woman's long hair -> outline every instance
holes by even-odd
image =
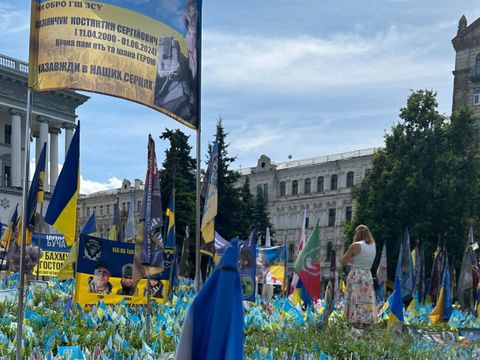
[[[375,241],[370,231],[366,225],[361,224],[355,229],[355,233],[354,235],[353,242],[355,242],[363,240],[368,244],[375,244]]]

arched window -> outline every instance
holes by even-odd
[[[306,180],[305,178],[304,187],[304,192],[305,194],[309,194],[311,191],[311,180],[312,179],[308,178]]]
[[[293,180],[292,183],[292,195],[297,195],[298,193],[298,180]]]
[[[333,190],[337,190],[338,176],[335,174],[331,176],[331,184],[330,189]]]
[[[256,190],[257,188],[257,196],[260,194],[262,194],[262,185],[257,185]]]
[[[289,262],[293,262],[294,261],[295,251],[294,244],[292,243],[290,243],[288,249],[288,260]]]
[[[475,75],[480,75],[480,54],[479,55],[478,54],[476,58],[475,69]]]
[[[333,244],[332,242],[328,242],[327,247],[327,249],[325,261],[331,261],[331,257],[333,248]]]
[[[347,171],[346,182],[346,187],[348,188],[353,187],[354,183],[354,173],[353,171],[349,171],[348,173]]]
[[[280,181],[280,196],[285,196],[286,194],[286,184],[283,180],[281,183]]]
[[[323,192],[324,190],[324,178],[323,176],[319,176],[317,179],[317,192]]]

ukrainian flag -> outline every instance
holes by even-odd
[[[219,155],[218,144],[218,138],[216,138],[211,154],[209,166],[208,170],[207,189],[203,212],[203,216],[201,224],[201,229],[203,241],[206,243],[211,243],[214,239],[214,220],[218,209],[218,191],[217,187],[218,173],[218,159]]]
[[[32,181],[29,192],[27,206],[27,220],[26,243],[27,245],[31,243],[32,238],[35,225],[35,214],[37,206],[37,203],[42,203],[44,199],[44,180],[45,176],[46,156],[46,143],[44,143],[38,161]],[[17,236],[17,243],[20,247],[21,243],[21,236]]]
[[[80,150],[80,122],[78,125],[68,150],[62,170],[60,174],[53,194],[48,207],[45,217],[45,221],[49,224],[54,226],[58,231],[62,233],[68,246],[71,246],[75,242],[76,234],[77,202],[80,182],[79,160]]]
[[[75,242],[72,246],[61,268],[57,274],[57,280],[65,280],[69,279],[74,278],[74,268],[77,261],[78,255],[78,242]],[[95,211],[94,211],[82,229],[81,234],[90,235],[94,235],[96,232],[96,224]]]
[[[165,234],[164,238],[166,239],[165,244],[165,248],[174,248],[176,244],[175,233],[175,215],[174,208],[173,199],[171,196],[165,213]]]
[[[449,321],[453,309],[452,306],[452,293],[451,286],[448,259],[445,255],[445,265],[443,277],[442,285],[438,299],[435,307],[431,313],[430,313],[429,317],[433,324],[439,323],[441,321]]]
[[[4,232],[0,240],[0,244],[6,251],[9,248],[11,241],[14,236],[15,231],[15,227],[17,223],[18,217],[18,204],[17,204],[14,211],[13,212],[7,227]]]
[[[400,280],[397,276],[395,279],[395,288],[394,292],[388,320],[387,331],[391,330],[391,327],[399,324],[403,324],[404,320],[403,313],[403,306],[402,297]]]

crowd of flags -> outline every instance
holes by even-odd
[[[212,326],[203,336],[214,342],[215,332],[224,331],[241,334],[242,328],[233,320],[241,316],[241,300],[255,301],[258,283],[263,283],[263,296],[270,297],[269,286],[280,285],[283,295],[290,295],[294,305],[307,305],[320,299],[327,301],[327,309],[333,309],[345,287],[344,279],[339,279],[336,263],[336,249],[331,250],[330,271],[325,294],[322,294],[322,273],[320,263],[320,230],[318,220],[307,239],[306,232],[306,210],[304,214],[300,236],[297,246],[298,255],[295,261],[293,278],[288,283],[286,259],[286,239],[281,246],[271,246],[269,229],[264,247],[257,247],[257,237],[255,227],[247,240],[227,241],[214,231],[218,204],[217,180],[218,164],[218,144],[216,140],[212,149],[205,190],[205,203],[201,227],[202,241],[216,266],[192,305],[185,323],[181,344],[188,344],[189,352],[205,345],[195,335],[199,328],[193,324],[205,323],[205,317],[214,318],[218,316],[215,306],[232,309],[226,313],[233,319],[230,325]],[[139,225],[135,226],[132,197],[129,205],[127,223],[122,237],[119,232],[118,198],[115,204],[113,222],[107,239],[114,241],[136,241],[135,253],[134,278],[138,279],[163,270],[163,250],[171,251],[173,255],[170,276],[176,276],[176,252],[174,195],[170,198],[166,211],[162,212],[159,176],[153,138],[149,135],[147,151],[147,171]],[[432,322],[448,321],[452,312],[453,286],[456,277],[452,275],[446,250],[439,244],[435,253],[428,290],[425,277],[425,261],[423,249],[418,240],[411,251],[409,231],[405,229],[396,266],[394,288],[385,305],[389,312],[388,331],[403,322],[403,305],[410,299],[410,308],[419,303],[434,303],[435,307],[429,316]],[[79,124],[69,147],[65,161],[45,216],[45,221],[63,234],[67,245],[72,246],[57,279],[72,278],[78,253],[76,238],[77,200],[79,189],[80,124]],[[479,247],[473,238],[473,230],[470,229],[469,240],[463,256],[457,289],[458,300],[465,307],[478,307],[477,290],[479,274],[475,250]],[[44,143],[36,168],[28,196],[27,215],[27,244],[33,233],[37,219],[35,215],[38,205],[43,203],[43,182],[45,173],[46,147]],[[20,219],[17,204],[0,241],[1,245],[7,249],[14,238],[21,239],[19,235]],[[387,246],[383,244],[379,265],[375,273],[378,283],[378,300],[383,301],[387,282]],[[258,251],[269,254],[268,266],[261,280],[256,276]],[[96,220],[94,211],[81,230],[81,234],[96,234]],[[237,351],[242,342],[227,342],[223,354]],[[225,291],[219,292],[218,287],[227,285],[232,288],[225,297]],[[211,358],[222,357],[213,350],[217,347],[209,347],[204,351],[213,351]],[[242,253],[249,253],[250,262],[242,258]]]

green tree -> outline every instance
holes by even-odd
[[[478,211],[480,165],[476,130],[472,113],[466,109],[457,112],[449,119],[438,112],[437,107],[436,93],[428,90],[413,91],[408,99],[407,104],[400,112],[401,121],[392,127],[391,133],[385,136],[385,148],[377,151],[373,157],[373,167],[362,183],[353,191],[356,202],[356,212],[354,220],[347,229],[351,236],[356,225],[363,223],[369,226],[377,242],[377,252],[380,253],[383,243],[387,243],[390,279],[394,277],[400,244],[405,228],[409,229],[412,244],[418,238],[425,249],[427,274],[431,266],[432,255],[439,237],[449,253],[457,259],[461,259],[467,236],[468,224],[477,219]]]
[[[241,209],[240,215],[243,223],[247,225],[243,229],[239,234],[240,238],[245,239],[248,237],[250,231],[250,226],[254,224],[254,214],[255,202],[253,197],[250,191],[250,181],[248,177],[246,177],[246,181],[240,189]]]
[[[241,235],[251,224],[244,224],[242,218],[239,214],[242,208],[240,197],[240,189],[235,186],[240,176],[239,172],[229,169],[235,160],[235,157],[229,156],[228,151],[229,144],[226,141],[227,134],[224,128],[223,123],[220,117],[217,122],[216,131],[216,137],[218,140],[218,178],[217,182],[218,196],[218,205],[217,214],[215,220],[215,230],[224,238],[229,239]],[[208,163],[210,160],[210,156],[213,144],[209,144],[209,148]]]
[[[258,186],[257,191],[255,198],[253,216],[253,223],[257,228],[257,235],[260,240],[261,238],[261,245],[265,244],[266,230],[268,226],[270,229],[270,234],[273,235],[274,233],[272,225],[269,219],[269,215],[267,209],[267,199],[264,195],[262,188]],[[260,242],[257,243],[260,245]]]
[[[165,157],[160,174],[163,209],[167,209],[168,201],[172,194],[173,187],[175,187],[175,214],[176,236],[177,252],[180,260],[182,252],[186,226],[190,227],[191,231],[189,244],[184,248],[188,250],[190,264],[194,264],[195,248],[195,238],[194,234],[195,224],[195,202],[196,184],[195,180],[196,162],[190,155],[191,151],[191,147],[188,143],[189,137],[178,129],[174,130],[166,129],[160,137],[163,140],[169,140],[170,146],[165,152]]]

